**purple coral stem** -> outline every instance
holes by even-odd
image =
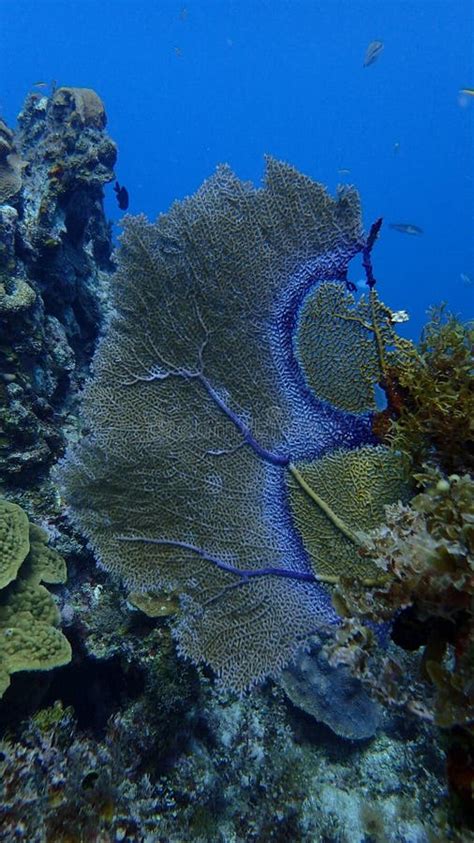
[[[178,548],[191,551],[199,556],[204,560],[213,564],[221,570],[233,575],[240,577],[243,583],[252,578],[267,576],[277,576],[307,582],[315,583],[318,581],[314,574],[308,572],[294,571],[289,569],[270,567],[255,569],[241,569],[223,561],[216,557],[206,553],[203,549],[191,544],[182,541],[152,538],[144,536],[118,536],[118,541],[140,542],[162,546],[166,546]]]
[[[366,275],[366,282],[370,290],[372,290],[376,284],[376,280],[374,276],[371,257],[371,252],[380,230],[383,220],[382,218],[378,218],[371,226],[367,240],[362,253],[362,262]]]

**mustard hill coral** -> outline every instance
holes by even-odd
[[[1,499],[0,504],[0,590],[16,578],[18,571],[29,551],[29,527],[27,514],[17,505]]]
[[[10,685],[10,675],[21,670],[45,670],[66,664],[71,659],[71,649],[68,641],[57,627],[59,620],[59,612],[51,595],[41,583],[57,584],[66,581],[66,566],[61,556],[47,546],[47,536],[43,531],[31,524],[23,510],[15,504],[0,498],[0,697]]]

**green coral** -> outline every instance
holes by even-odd
[[[29,550],[28,517],[24,511],[17,505],[3,499],[0,503],[0,589],[2,589],[15,579],[19,569],[27,555]]]
[[[313,294],[308,296],[301,309],[297,337],[297,351],[309,386],[321,398],[346,411],[358,413],[376,408],[375,397],[375,385],[384,382],[388,369],[402,352],[407,353],[411,347],[411,343],[399,337],[394,329],[394,314],[378,297],[374,289],[356,303],[353,295],[339,283],[327,283],[318,286]]]
[[[153,618],[158,617],[164,617],[176,614],[179,609],[179,597],[175,594],[169,594],[165,592],[150,591],[144,592],[129,592],[127,599],[129,603],[149,617]]]
[[[376,576],[377,567],[358,552],[362,542],[362,531],[369,531],[384,520],[384,505],[399,499],[407,499],[408,489],[401,479],[401,465],[398,456],[385,447],[366,446],[352,451],[337,451],[313,462],[299,463],[296,467],[301,478],[296,478],[293,473],[289,482],[290,506],[295,524],[311,559],[315,574],[326,582],[337,581],[340,576],[357,576],[364,579]],[[307,486],[308,492],[303,487],[301,477]]]
[[[59,623],[59,613],[52,596],[41,583],[63,583],[66,579],[66,566],[62,557],[46,545],[47,535],[40,529],[29,523],[25,512],[15,504],[0,498],[0,608],[0,697],[10,685],[10,675],[21,670],[45,670],[68,663],[71,658],[71,649],[68,641],[57,627]]]
[[[463,323],[441,306],[431,311],[431,318],[424,330],[418,349],[413,347],[412,352],[406,355],[396,369],[396,378],[404,394],[400,417],[393,424],[390,436],[392,446],[404,454],[413,470],[417,470],[428,460],[435,462],[448,473],[474,468],[474,394],[473,381],[474,322]]]

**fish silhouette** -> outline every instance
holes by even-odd
[[[367,67],[375,62],[384,48],[383,42],[377,40],[373,40],[368,46],[365,55],[364,60],[363,67]]]
[[[115,182],[114,191],[116,192],[116,196],[119,208],[122,210],[127,210],[129,203],[129,197],[127,189],[123,186],[119,185],[118,181]]]
[[[418,236],[423,234],[423,229],[416,225],[408,223],[389,223],[389,227],[401,233]]]

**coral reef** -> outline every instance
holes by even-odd
[[[349,189],[333,200],[323,188],[284,163],[268,159],[264,189],[254,190],[223,167],[191,197],[151,224],[143,217],[127,217],[119,251],[112,323],[94,361],[95,377],[85,391],[83,413],[92,433],[70,452],[59,473],[75,524],[88,538],[102,564],[136,590],[159,589],[178,592],[183,599],[175,624],[181,652],[197,662],[204,660],[231,686],[241,690],[282,668],[319,623],[336,621],[327,590],[320,583],[360,566],[358,529],[369,529],[383,518],[383,504],[403,495],[400,466],[390,449],[367,447],[374,441],[368,412],[371,404],[359,354],[348,355],[349,339],[357,347],[362,329],[382,355],[385,341],[393,345],[392,314],[369,290],[370,332],[358,323],[367,317],[361,304],[350,322],[354,299],[344,293],[349,261],[359,251],[370,270],[370,252],[376,233],[363,237],[357,193]],[[352,390],[362,392],[355,416],[319,400],[310,389],[300,352],[304,345],[303,331],[313,299],[337,299],[346,352],[357,374]],[[332,331],[332,350],[320,358],[325,373],[329,359],[341,353],[337,331]],[[310,483],[325,474],[324,496]],[[341,553],[333,553],[336,535]],[[349,485],[343,494],[340,477]],[[337,449],[344,453],[322,456]]]
[[[472,471],[474,467],[474,399],[473,376],[474,326],[470,322],[463,323],[442,306],[432,310],[418,347],[407,348],[398,363],[393,366],[391,374],[401,394],[400,410],[393,423],[388,437],[393,448],[404,454],[407,459],[409,470],[416,472],[428,461],[436,464],[446,473]]]
[[[105,114],[103,105],[97,94],[87,89],[59,88],[48,97],[35,93],[29,95],[19,118],[19,129],[14,132],[0,121],[0,394],[0,479],[5,483],[31,483],[35,477],[42,474],[64,448],[67,417],[86,373],[107,307],[106,296],[107,280],[112,270],[110,232],[103,213],[103,185],[113,180],[116,147],[104,132]]]
[[[187,719],[188,740],[173,765],[162,769],[154,742],[154,733],[134,708],[112,715],[100,740],[79,730],[70,709],[58,704],[23,724],[16,740],[0,742],[0,840],[4,843],[13,839],[33,843],[105,843],[109,841],[182,843],[183,839],[197,843],[256,843],[263,840],[281,843],[288,839],[309,843],[318,840],[364,843],[369,839],[409,843],[429,843],[446,822],[440,778],[442,760],[440,752],[429,742],[424,727],[395,736],[382,736],[374,741],[370,753],[317,729],[308,719],[302,724],[277,693],[237,699],[202,679],[199,718]],[[404,791],[399,782],[410,779],[410,788]]]
[[[14,143],[14,134],[1,119],[0,122],[0,204],[4,204],[18,195],[21,188],[22,180],[22,169],[25,164],[17,153]]]
[[[0,123],[0,128],[0,282],[0,478],[11,499],[0,510],[0,612],[0,675],[19,671],[0,702],[0,841],[34,843],[135,843],[328,841],[430,843],[434,839],[459,840],[447,812],[442,753],[431,717],[450,716],[449,781],[463,798],[472,784],[467,764],[472,750],[462,712],[470,702],[469,669],[469,564],[464,552],[471,537],[468,478],[436,476],[413,507],[406,507],[408,489],[386,435],[391,423],[416,406],[401,378],[421,353],[395,335],[395,315],[378,298],[369,256],[381,221],[364,237],[355,190],[344,191],[336,198],[291,168],[269,159],[264,189],[256,190],[223,167],[196,194],[150,225],[142,216],[126,221],[112,303],[107,285],[112,271],[110,232],[102,210],[103,185],[114,179],[115,146],[105,133],[106,117],[101,99],[90,89],[64,87],[28,97],[15,132]],[[345,665],[329,665],[323,642],[334,653],[334,626],[311,638],[316,623],[336,621],[330,585],[335,607],[349,614],[348,584],[355,606],[384,593],[387,618],[392,598],[401,607],[392,640],[377,648],[374,627],[351,620],[339,629],[351,645],[337,649],[381,690],[426,717],[412,722],[387,712],[375,737],[380,711]],[[286,664],[281,686],[268,682],[251,695],[236,696],[209,677],[209,670],[180,658],[183,652],[209,664],[239,689]],[[77,418],[77,393],[88,372],[96,340],[112,308],[110,331],[96,358],[97,378],[87,387],[85,418]],[[369,293],[356,301],[347,274],[350,259],[361,252]],[[70,441],[69,462],[60,470],[68,492],[62,498],[49,468]],[[41,583],[64,582],[65,565],[30,519],[45,528],[55,549],[67,559],[69,579],[53,596]],[[66,516],[66,501],[108,570],[96,568],[93,551]],[[466,382],[466,333],[451,356]],[[375,384],[386,390],[386,413],[373,413]],[[387,530],[394,543],[392,580],[385,561]],[[416,634],[422,645],[414,655],[398,645]],[[84,446],[74,447],[84,423],[94,429]],[[44,652],[62,646],[63,667],[47,671],[58,655]],[[401,574],[406,553],[414,563]],[[179,652],[170,632],[179,630]],[[390,522],[381,528],[387,503]],[[441,600],[448,617],[437,615]]]
[[[23,510],[14,504],[0,498],[0,697],[10,685],[10,675],[22,670],[46,670],[69,663],[71,656],[71,648],[67,639],[57,628],[60,616],[53,598],[41,582],[54,584],[66,582],[66,569],[64,560],[46,544],[48,537],[43,531],[31,524]]]
[[[330,647],[332,664],[348,665],[382,701],[429,720],[449,731],[447,742],[448,779],[472,822],[474,818],[474,693],[472,668],[474,661],[473,571],[474,567],[474,481],[470,475],[451,475],[447,479],[438,469],[430,468],[416,478],[424,488],[407,507],[400,504],[387,507],[385,524],[367,536],[366,551],[384,574],[385,582],[369,592],[350,579],[342,581],[342,591],[336,598],[338,608],[347,619]],[[386,652],[379,651],[375,637],[359,621],[392,622],[391,636],[395,645]],[[401,658],[399,649],[409,652]]]

